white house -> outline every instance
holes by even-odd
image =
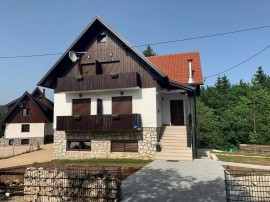
[[[6,105],[9,109],[9,111],[3,122],[5,123],[5,130],[4,139],[1,140],[2,146],[13,145],[26,145],[33,144],[31,145],[43,144],[48,142],[52,142],[53,138],[53,103],[45,97],[44,93],[42,93],[37,87],[30,95],[27,91],[19,98],[11,102]]]
[[[199,87],[202,83],[202,78],[199,53],[197,52],[159,56],[155,56],[147,58],[135,49],[99,17],[95,17],[87,27],[41,80],[37,85],[54,89],[54,158],[58,159],[69,158],[139,158],[152,159],[156,158],[192,160],[196,153],[194,127],[194,98],[199,92]],[[156,153],[156,144],[159,140],[163,147],[161,152]]]

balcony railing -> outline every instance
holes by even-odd
[[[140,76],[137,72],[131,72],[127,73],[109,74],[78,77],[70,77],[58,78],[57,81],[57,86],[55,90],[56,93],[61,92],[66,92],[85,91],[98,90],[115,89],[130,88],[141,87]]]
[[[141,126],[141,115],[139,114],[120,114],[118,115],[101,115],[79,116],[57,116],[57,122],[56,129],[62,131],[120,131],[135,130],[139,127]]]

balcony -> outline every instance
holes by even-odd
[[[88,91],[97,90],[115,89],[132,88],[141,87],[140,76],[137,72],[130,72],[128,73],[111,74],[99,75],[88,76],[80,77],[70,77],[58,78],[57,81],[57,86],[54,93],[65,92]]]
[[[101,115],[79,116],[57,116],[57,121],[56,130],[63,131],[126,131],[135,130],[139,127],[141,127],[141,115],[139,114],[120,114],[118,115]]]

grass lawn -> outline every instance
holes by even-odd
[[[219,160],[229,162],[243,163],[250,164],[263,165],[270,166],[270,160],[269,156],[265,155],[265,156],[262,155],[258,157],[255,157],[250,154],[245,155],[245,154],[242,153],[241,156],[237,156],[237,155],[233,153],[229,153],[225,155],[223,154],[215,153],[215,154]]]

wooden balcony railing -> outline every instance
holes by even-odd
[[[56,130],[65,131],[118,131],[135,130],[139,127],[141,127],[141,115],[139,114],[120,114],[118,115],[101,115],[79,116],[57,116],[57,121]]]
[[[61,92],[65,92],[86,91],[96,90],[115,89],[130,88],[141,87],[140,76],[137,72],[131,72],[127,73],[109,74],[78,77],[70,77],[58,78],[57,81],[57,86],[55,90],[56,93]]]

